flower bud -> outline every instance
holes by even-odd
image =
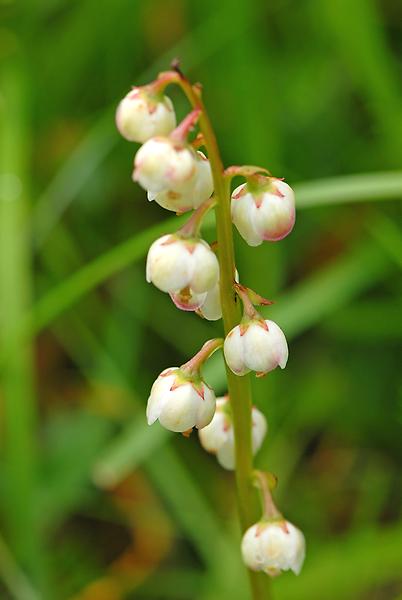
[[[176,127],[176,119],[174,109],[171,101],[168,97],[163,95],[156,97],[152,95],[143,88],[139,87],[135,87],[122,99],[118,106],[116,113],[116,125],[121,135],[129,141],[143,143],[155,136],[168,134]]]
[[[152,425],[158,419],[163,428],[176,432],[186,432],[194,427],[201,428],[209,424],[215,411],[215,395],[212,389],[198,376],[189,376],[180,369],[175,367],[163,371],[154,383],[148,401],[146,413],[148,424]]]
[[[224,344],[224,353],[227,364],[234,373],[238,375],[244,375],[251,371],[256,371],[257,375],[261,376],[275,369],[278,365],[284,370],[288,359],[288,347],[284,334],[278,325],[270,320],[252,319],[233,328],[226,337]]]
[[[224,468],[230,470],[235,469],[235,458],[234,435],[229,399],[228,396],[216,399],[216,411],[212,420],[206,427],[199,431],[199,436],[201,444],[206,451],[216,454],[219,464]],[[252,409],[252,446],[254,456],[261,446],[266,433],[267,427],[265,416],[254,406]]]
[[[295,202],[294,193],[290,186],[283,181],[272,177],[264,178],[262,184],[258,187],[250,189],[249,183],[243,184],[233,191],[231,203],[232,220],[241,235],[250,246],[260,245],[264,240],[273,241],[279,241],[290,233],[295,223]]]
[[[170,190],[164,190],[158,193],[148,192],[148,198],[150,201],[155,200],[159,205],[168,210],[178,213],[183,213],[197,208],[210,197],[213,191],[213,184],[211,168],[208,160],[202,152],[197,151],[196,156],[196,173],[192,183],[191,187],[182,192]]]
[[[148,253],[146,269],[146,280],[151,282],[162,291],[172,293],[178,292],[188,287],[197,294],[204,293],[214,287],[219,277],[219,266],[217,258],[206,242],[198,238],[185,239],[173,234],[161,237],[152,244]]]
[[[272,577],[278,575],[283,571],[292,570],[297,576],[300,572],[305,558],[305,540],[302,532],[293,525],[284,519],[269,521],[260,521],[249,528],[243,536],[241,547],[243,559],[246,565],[253,571],[263,571]]]
[[[145,142],[143,146],[139,149],[135,157],[134,166],[133,180],[138,182],[145,189],[152,193],[158,193],[164,190],[170,190],[174,192],[182,192],[186,191],[192,187],[197,170],[196,158],[195,151],[187,144],[180,144],[166,137],[154,137]]]

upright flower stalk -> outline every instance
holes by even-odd
[[[136,138],[144,143],[135,157],[134,179],[147,190],[149,199],[156,199],[161,206],[181,213],[196,209],[185,225],[174,234],[164,236],[152,244],[147,261],[147,279],[169,294],[177,307],[215,320],[222,315],[225,340],[211,340],[186,364],[163,371],[154,384],[148,403],[147,414],[149,425],[158,420],[166,428],[189,435],[194,426],[207,433],[200,435],[201,443],[210,451],[217,453],[221,465],[235,470],[239,514],[242,532],[247,536],[242,545],[243,559],[248,566],[253,600],[268,598],[267,578],[258,571],[273,575],[290,568],[299,573],[304,556],[300,544],[296,548],[287,538],[287,523],[276,509],[266,482],[276,481],[270,474],[257,476],[253,468],[253,455],[259,448],[267,429],[264,416],[253,406],[249,371],[261,376],[278,366],[285,367],[287,359],[287,344],[283,332],[274,322],[264,319],[253,306],[272,304],[240,283],[236,269],[233,236],[233,223],[249,245],[257,245],[264,240],[276,241],[288,234],[294,225],[294,196],[290,187],[263,168],[250,166],[224,168],[214,131],[202,99],[200,84],[192,85],[175,64],[172,71],[161,73],[155,81],[133,95],[142,97],[138,112],[146,122],[139,127],[135,104],[120,104],[118,118],[127,131],[142,130]],[[214,393],[202,378],[201,367],[213,352],[224,345],[228,395],[218,400],[218,411]],[[193,109],[177,127],[174,114],[167,114],[172,107],[164,91],[169,84],[179,85]],[[216,217],[217,249],[210,247],[200,236],[203,217],[214,206]],[[239,174],[247,181],[231,194],[231,179]],[[258,522],[256,480],[262,495],[262,517]],[[278,537],[282,558],[278,564],[271,558]],[[189,141],[189,134],[198,124],[199,132],[193,141]],[[298,542],[303,534],[290,525],[296,532],[293,536]],[[157,131],[154,135],[144,139],[144,131]],[[254,557],[265,552],[261,565]],[[208,180],[212,174],[213,196]],[[207,157],[199,151],[200,146],[205,148]],[[259,547],[253,542],[256,530]],[[278,521],[282,528],[278,534]]]

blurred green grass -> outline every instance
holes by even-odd
[[[279,475],[278,499],[283,510],[307,534],[307,562],[299,578],[287,574],[273,582],[274,599],[392,599],[402,595],[400,458],[402,453],[400,356],[401,318],[401,237],[402,157],[401,44],[402,9],[397,1],[309,2],[244,0],[195,3],[183,0],[116,1],[112,3],[45,1],[38,4],[6,2],[0,6],[1,100],[0,270],[1,482],[0,592],[1,598],[107,600],[126,598],[247,599],[247,583],[240,562],[232,475],[223,471],[199,448],[195,433],[189,441],[145,425],[144,408],[150,384],[162,368],[185,361],[219,326],[176,311],[167,298],[144,282],[144,256],[151,240],[174,227],[171,216],[145,201],[144,193],[129,180],[134,147],[119,138],[114,127],[114,107],[131,84],[149,81],[177,55],[189,77],[201,81],[226,164],[261,163],[296,187],[300,211],[294,234],[279,244],[250,249],[236,237],[238,267],[244,282],[277,302],[265,312],[280,322],[290,340],[290,361],[286,370],[254,383],[255,401],[268,417],[270,433],[256,462]],[[218,392],[225,392],[222,362],[216,355],[205,371]],[[180,116],[186,113],[185,101],[172,90]],[[204,235],[213,240],[210,225]]]

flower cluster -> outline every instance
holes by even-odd
[[[162,74],[149,85],[134,88],[121,100],[116,113],[117,128],[125,139],[142,143],[134,158],[133,180],[139,183],[147,193],[148,200],[179,215],[192,211],[187,221],[175,232],[166,234],[154,241],[149,250],[146,263],[146,280],[168,294],[178,309],[194,312],[202,318],[213,321],[219,320],[224,312],[225,293],[221,281],[225,268],[230,270],[233,283],[231,295],[236,294],[243,306],[243,318],[228,325],[225,320],[226,338],[208,341],[195,356],[182,366],[165,369],[152,386],[146,413],[149,426],[157,421],[168,430],[189,435],[194,427],[198,429],[201,445],[209,452],[215,454],[220,465],[229,470],[236,469],[236,426],[230,395],[215,399],[215,393],[203,378],[201,368],[214,351],[222,347],[227,365],[236,376],[244,376],[253,370],[257,376],[263,376],[277,367],[284,369],[288,359],[288,347],[284,333],[274,321],[263,318],[255,306],[272,304],[241,283],[234,264],[227,264],[218,244],[208,244],[200,235],[204,218],[216,204],[228,202],[227,214],[244,240],[252,247],[265,241],[278,242],[290,233],[295,223],[295,204],[294,193],[288,184],[258,167],[230,167],[224,172],[214,163],[211,152],[211,139],[205,126],[206,114],[200,98],[200,89],[185,83],[179,70]],[[263,486],[264,519],[247,529],[242,542],[243,559],[251,570],[262,570],[271,575],[290,569],[299,573],[304,557],[304,539],[301,532],[283,518],[273,506],[270,490]],[[178,125],[172,101],[165,94],[165,89],[171,82],[182,86],[194,108]],[[251,410],[251,450],[254,455],[262,445],[267,429],[266,419],[261,411],[254,406]],[[246,180],[232,192],[231,198],[215,197],[214,187],[218,190],[220,181],[227,190],[234,175]],[[200,133],[195,137],[192,132],[200,124]]]

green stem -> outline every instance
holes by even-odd
[[[202,111],[199,120],[199,125],[204,138],[213,177],[216,204],[215,208],[218,246],[218,256],[220,268],[220,292],[225,336],[238,324],[241,318],[240,308],[233,287],[235,279],[235,261],[230,203],[230,185],[224,175],[224,168],[214,131],[201,97],[200,91],[189,83],[187,79],[179,74],[176,82],[180,85],[194,109],[198,108]],[[241,528],[243,532],[259,519],[255,509],[255,496],[252,486],[253,461],[251,435],[251,414],[252,406],[251,385],[249,376],[239,377],[233,374],[226,365],[228,389],[232,409],[235,443],[237,498]],[[268,578],[264,574],[248,571],[254,600],[268,599]]]

